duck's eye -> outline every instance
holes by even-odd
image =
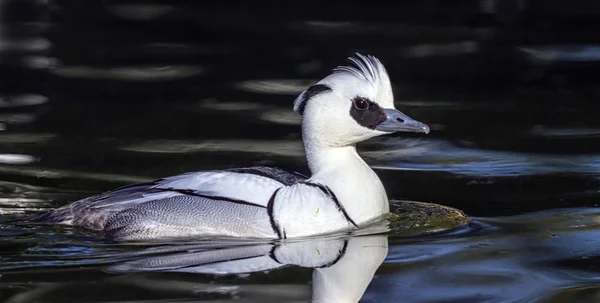
[[[369,108],[369,103],[370,103],[367,99],[363,98],[355,98],[353,101],[355,107],[360,110],[365,110]]]

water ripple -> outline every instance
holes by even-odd
[[[177,80],[192,77],[200,74],[204,72],[205,68],[199,66],[183,65],[156,65],[154,66],[131,66],[109,67],[75,66],[60,66],[50,70],[51,73],[61,77],[91,79],[104,79],[134,81],[166,81]]]

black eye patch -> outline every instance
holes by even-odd
[[[378,125],[386,120],[386,116],[382,109],[379,105],[372,101],[366,98],[357,96],[352,100],[352,104],[350,110],[350,114],[355,121],[362,126],[371,129],[375,129]]]

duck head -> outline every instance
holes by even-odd
[[[318,136],[320,142],[332,147],[347,146],[378,136],[398,132],[410,132],[429,133],[429,127],[425,124],[409,117],[394,107],[394,98],[389,77],[382,63],[375,56],[358,54],[348,59],[352,65],[338,67],[329,75],[308,88],[297,97],[294,103],[294,111],[298,112],[302,117],[303,134],[312,137]]]

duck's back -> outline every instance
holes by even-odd
[[[200,229],[209,235],[212,226],[220,226],[218,233],[223,236],[223,225],[230,231],[232,236],[245,234],[266,237],[275,236],[271,225],[267,208],[269,200],[277,189],[306,179],[304,175],[270,167],[257,166],[244,168],[189,173],[161,179],[151,182],[130,185],[115,190],[80,200],[37,217],[34,221],[72,225],[94,230],[103,230],[110,238],[128,238],[132,235],[147,234],[149,238],[161,237],[153,232],[161,229],[161,233],[193,233],[189,229]]]

